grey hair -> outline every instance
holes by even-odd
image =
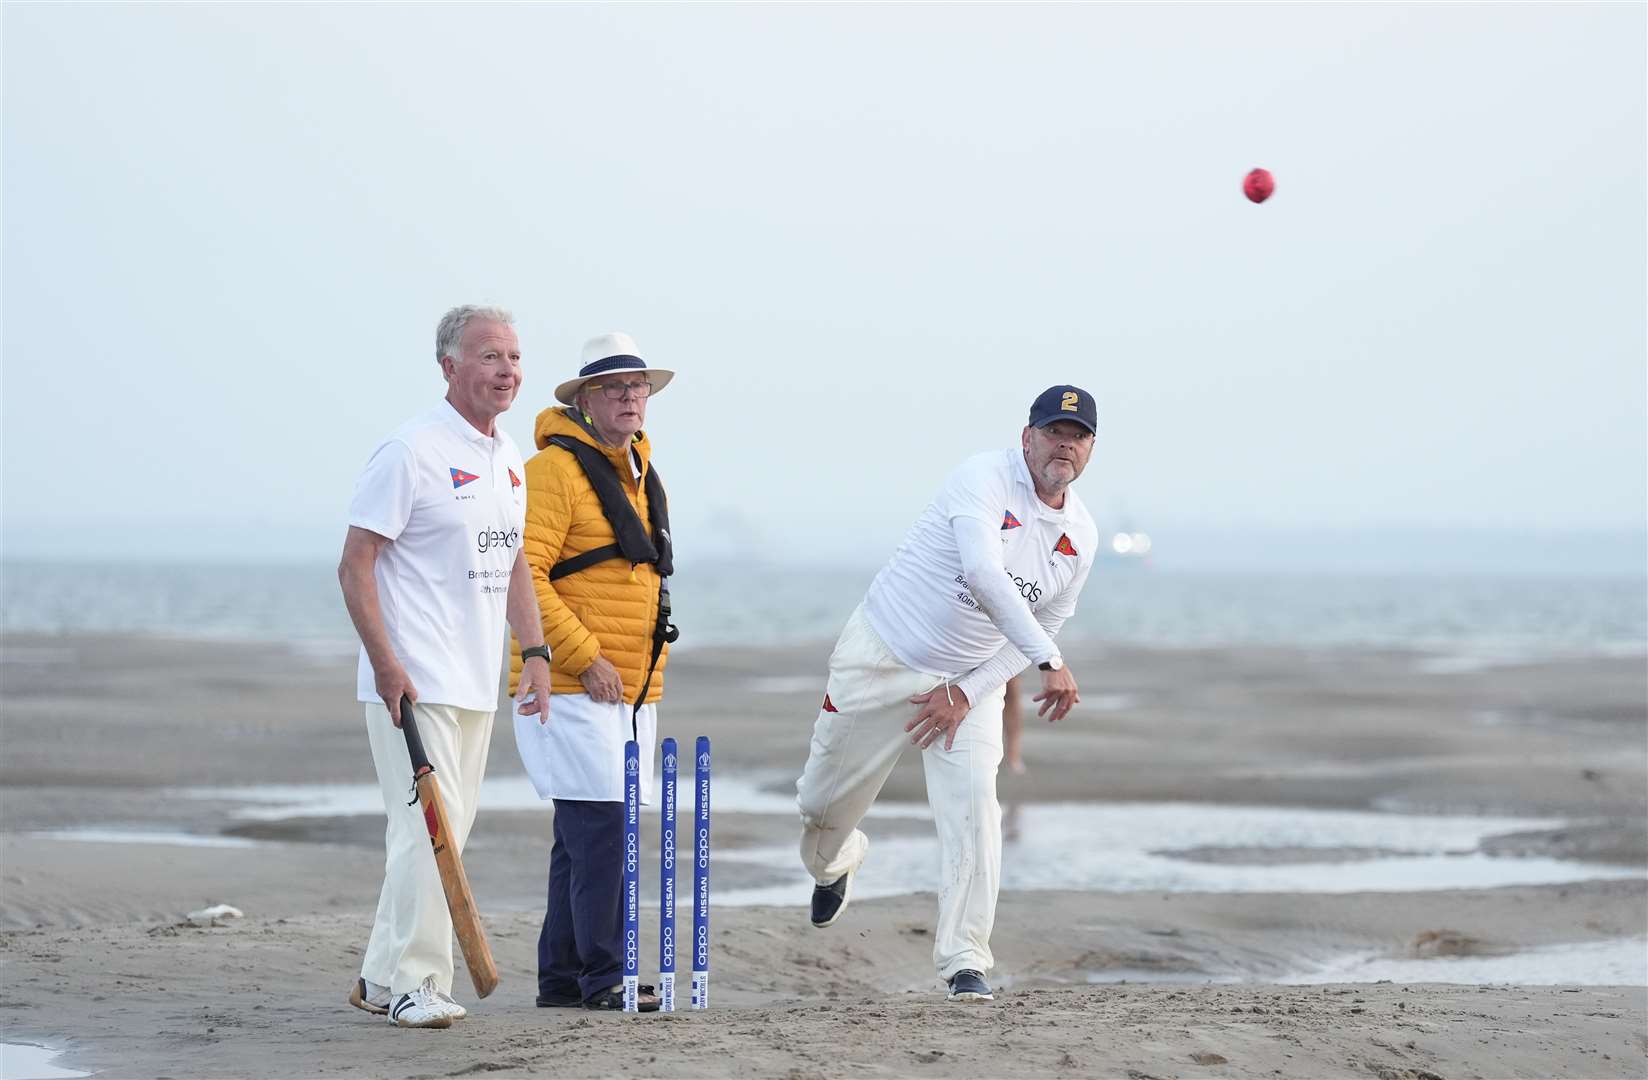
[[[507,310],[498,306],[462,305],[445,312],[438,325],[436,339],[436,357],[438,363],[448,356],[458,359],[462,335],[467,324],[473,319],[497,322],[504,325],[514,325],[514,316]]]

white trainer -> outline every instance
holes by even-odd
[[[461,1020],[467,1016],[467,1010],[450,995],[435,988],[434,992],[436,997],[445,1008],[452,1020]]]
[[[453,1023],[453,1017],[434,989],[434,980],[432,975],[411,992],[396,997],[387,1014],[386,1019],[397,1026],[411,1028],[447,1028]]]

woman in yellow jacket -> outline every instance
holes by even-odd
[[[674,372],[645,365],[629,335],[611,332],[586,342],[578,376],[558,386],[555,397],[568,407],[545,409],[535,424],[538,453],[525,464],[527,499],[524,551],[533,574],[552,665],[552,719],[545,725],[535,716],[515,716],[518,750],[540,798],[553,799],[555,809],[546,916],[539,942],[539,1006],[621,1007],[622,936],[623,751],[631,737],[640,744],[641,792],[648,793],[668,645],[654,639],[665,627],[659,609],[671,568],[666,509],[643,427],[650,397],[668,384]],[[522,665],[517,641],[511,663],[511,687],[515,686]],[[658,1008],[652,989],[643,986],[642,1011]]]

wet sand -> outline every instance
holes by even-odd
[[[836,928],[812,931],[802,906],[714,908],[715,1008],[703,1015],[604,1017],[532,1007],[534,954],[549,836],[548,811],[482,811],[466,860],[504,978],[496,995],[475,1004],[460,963],[458,994],[473,1014],[448,1032],[402,1032],[345,1006],[382,875],[381,822],[363,816],[235,822],[227,804],[170,796],[171,789],[282,783],[363,783],[373,778],[348,661],[275,647],[113,638],[6,637],[0,647],[0,1018],[5,1040],[67,1047],[57,1064],[119,1076],[496,1075],[829,1075],[1374,1076],[1639,1076],[1648,1071],[1648,988],[1638,986],[1277,985],[1272,981],[1351,953],[1399,958],[1514,955],[1525,949],[1641,938],[1648,930],[1648,680],[1641,658],[1589,659],[1451,672],[1404,652],[1282,650],[1090,650],[1070,657],[1087,703],[1056,729],[1029,721],[1026,776],[1001,776],[1003,802],[1131,801],[1511,815],[1562,819],[1564,826],[1490,839],[1482,848],[1506,858],[1539,854],[1633,869],[1625,879],[1489,889],[1347,894],[1004,892],[995,937],[997,1002],[972,1008],[944,1004],[930,965],[931,893],[858,901]],[[680,651],[670,673],[665,733],[715,738],[717,775],[794,773],[804,759],[828,647]],[[793,816],[730,812],[715,819],[718,852],[794,842]],[[249,844],[220,848],[68,841],[39,833],[112,824]],[[1264,864],[1322,855],[1232,846],[1178,854],[1205,863]],[[921,771],[913,753],[897,769],[885,797],[922,801]],[[184,913],[224,901],[247,914],[212,927],[186,924]],[[511,735],[496,732],[491,775],[518,774]],[[872,839],[931,830],[922,820],[875,820]],[[759,868],[718,860],[716,889],[733,888]],[[1385,854],[1348,848],[1329,856],[1352,862]]]

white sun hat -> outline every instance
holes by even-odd
[[[674,371],[650,366],[641,358],[635,341],[627,334],[615,331],[599,335],[588,340],[582,347],[580,369],[577,376],[560,384],[555,391],[555,398],[563,404],[573,405],[576,392],[584,382],[594,377],[612,372],[642,372],[648,376],[653,395],[662,390],[673,379]]]

